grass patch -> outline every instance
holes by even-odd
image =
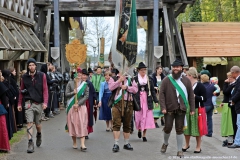
[[[12,148],[14,144],[19,143],[17,142],[21,141],[22,138],[25,134],[26,136],[26,128],[24,128],[20,131],[18,131],[18,132],[13,134],[13,136],[9,142],[11,147]],[[1,158],[2,157],[8,153],[1,153],[0,151],[0,160]]]
[[[16,143],[19,142],[26,133],[26,128],[21,129],[23,130],[16,132],[18,133],[14,133],[13,137],[11,138],[10,143],[11,146]]]

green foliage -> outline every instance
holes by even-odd
[[[233,61],[240,61],[240,57],[233,57],[233,59],[232,57]]]
[[[183,22],[239,22],[240,20],[240,0],[196,0],[196,1],[193,6],[189,6],[185,9],[185,13],[180,14],[177,19],[180,27]],[[196,63],[200,66],[197,67],[201,67],[200,62],[204,60],[197,58],[199,62]],[[240,59],[239,57],[235,57],[237,58],[233,58],[233,61],[239,61]]]
[[[201,22],[202,21],[201,10],[201,5],[200,0],[197,0],[194,4],[192,8],[191,7],[190,18],[190,22]]]
[[[198,73],[202,70],[203,62],[203,58],[201,57],[197,57],[196,60],[197,67],[196,68],[198,72]]]

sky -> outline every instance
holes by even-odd
[[[146,46],[145,42],[146,44],[146,31],[145,33],[144,29],[138,29],[138,53],[141,50],[145,51]],[[114,17],[104,17],[104,18],[111,26],[111,31],[109,32],[113,32],[114,26]],[[105,54],[108,54],[110,51],[111,45],[107,46],[105,46]],[[94,54],[93,50],[91,54],[93,55]]]

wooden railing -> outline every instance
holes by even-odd
[[[27,18],[33,19],[33,0],[0,0],[0,7],[4,8],[19,14]]]

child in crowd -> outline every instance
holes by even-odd
[[[217,108],[217,103],[216,102],[217,98],[220,94],[220,88],[218,84],[218,78],[217,77],[213,77],[211,78],[210,79],[210,83],[213,84],[215,85],[213,86],[217,89],[213,92],[212,101],[212,102],[214,106],[214,114],[217,114],[218,113]]]

